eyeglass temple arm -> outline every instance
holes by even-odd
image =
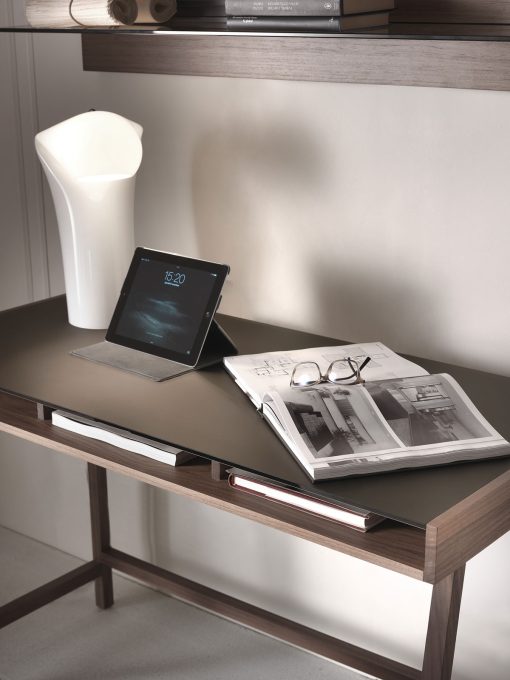
[[[359,367],[358,370],[360,373],[366,365],[371,361],[371,357],[369,356],[367,356]]]
[[[347,361],[354,374],[359,376],[364,367],[371,361],[371,357],[367,356],[362,363],[358,366],[356,362],[350,357],[347,357]]]

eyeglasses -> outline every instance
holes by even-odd
[[[366,365],[370,362],[371,358],[367,356],[360,365],[358,361],[349,357],[342,359],[333,361],[329,366],[325,374],[322,374],[319,365],[315,362],[300,362],[296,364],[293,370],[290,381],[291,387],[307,387],[319,384],[325,382],[329,382],[335,384],[361,384],[365,382],[361,376],[361,372]]]

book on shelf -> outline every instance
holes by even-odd
[[[56,410],[51,413],[53,425],[90,438],[98,440],[137,454],[142,455],[173,466],[187,462],[194,457],[191,453],[120,428],[115,427],[99,421],[74,414],[61,410]]]
[[[286,16],[290,17],[307,16],[328,16],[326,17],[353,15],[368,13],[373,13],[392,10],[395,6],[395,0],[225,0],[225,14],[236,16]]]
[[[383,521],[383,516],[357,508],[327,501],[292,489],[247,473],[234,471],[227,477],[230,486],[247,493],[271,500],[292,508],[363,531],[367,531]]]
[[[296,32],[323,31],[338,32],[373,28],[387,25],[389,21],[389,12],[383,12],[346,16],[246,16],[227,16],[227,28],[231,30],[246,30],[262,32],[273,31],[292,31]]]
[[[319,480],[466,461],[510,455],[510,446],[485,419],[455,380],[447,374],[429,374],[418,365],[398,355],[381,343],[368,343],[228,357],[224,359],[225,368],[312,479]],[[362,372],[364,384],[346,384],[326,382],[303,387],[294,387],[289,383],[296,364],[303,362],[316,362],[323,376],[334,361],[346,361],[348,357],[362,363],[367,356],[372,358]]]
[[[225,0],[177,0],[178,17],[193,17],[198,18],[221,17],[225,17]]]
[[[446,23],[465,24],[489,24],[502,25],[510,23],[510,5],[508,0],[491,0],[487,1],[473,0],[426,0],[398,0],[398,6],[395,12],[395,21],[409,23],[435,23],[442,24]]]

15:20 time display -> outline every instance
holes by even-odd
[[[170,271],[166,271],[165,274],[165,282],[164,280],[165,285],[171,285],[176,287],[180,287],[185,283],[186,279],[186,274],[182,273]]]

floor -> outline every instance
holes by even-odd
[[[0,680],[195,680],[360,680],[367,677],[148,589],[119,576],[114,576],[115,606],[103,612],[94,605],[93,585],[89,584],[14,623],[0,631]],[[78,566],[80,560],[16,533],[0,527],[0,605]]]

